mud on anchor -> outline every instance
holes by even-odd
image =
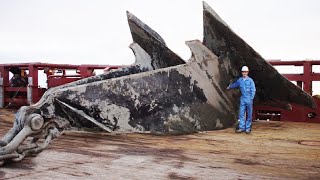
[[[231,126],[237,121],[238,91],[225,91],[226,86],[238,76],[239,69],[244,65],[248,65],[252,72],[251,77],[256,81],[257,93],[256,104],[280,102],[287,108],[290,102],[314,108],[312,97],[295,86],[280,74],[244,41],[232,31],[226,23],[204,2],[203,4],[204,36],[203,44],[198,40],[186,42],[192,52],[192,56],[187,63],[169,49],[159,34],[154,31],[132,14],[127,12],[128,21],[134,43],[130,45],[136,57],[136,62],[130,66],[111,71],[106,74],[91,77],[50,89],[44,94],[40,101],[33,105],[21,108],[16,114],[13,128],[2,138],[0,150],[0,162],[13,161],[19,161],[31,154],[36,154],[47,148],[50,142],[63,131],[72,128],[76,128],[80,130],[86,129],[111,132],[140,132],[160,134],[185,134],[208,130],[224,129]],[[30,144],[24,145],[25,139]],[[271,87],[277,87],[276,91]],[[269,86],[272,82],[273,86]]]

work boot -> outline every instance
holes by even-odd
[[[251,132],[251,130],[246,130],[245,132],[246,134],[250,134]]]
[[[241,129],[238,129],[234,132],[239,133],[241,133],[245,131]]]

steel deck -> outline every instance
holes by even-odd
[[[199,179],[316,179],[320,177],[320,124],[287,122],[271,122],[261,121],[254,123],[253,131],[251,135],[241,134],[235,134],[233,129],[229,129],[179,136],[157,136],[146,134],[123,134],[119,135],[102,133],[78,132],[70,131],[66,132],[52,143],[49,148],[35,157],[26,158],[22,162],[7,164],[0,168],[0,179],[69,179]],[[0,134],[1,136],[12,126],[13,112],[0,110]]]

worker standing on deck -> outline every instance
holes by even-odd
[[[241,70],[242,72],[242,77],[240,77],[237,81],[230,85],[229,85],[227,89],[241,88],[240,89],[241,93],[240,102],[239,119],[240,121],[239,125],[239,129],[235,131],[238,133],[244,132],[248,134],[251,132],[252,119],[253,105],[253,101],[255,94],[256,90],[254,81],[248,76],[249,70],[248,66],[243,66]],[[246,115],[245,117],[245,113],[246,111]]]

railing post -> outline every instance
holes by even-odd
[[[303,75],[303,80],[304,84],[303,86],[303,90],[311,95],[312,95],[312,82],[311,78],[312,74],[312,67],[311,62],[305,61],[307,62],[304,62],[303,66],[304,70]]]

